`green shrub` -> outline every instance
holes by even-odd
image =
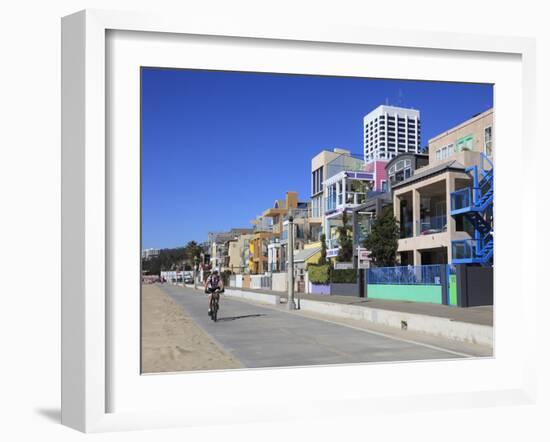
[[[331,273],[331,282],[336,283],[357,283],[357,273],[356,269],[337,269],[339,270],[334,269]]]
[[[224,286],[229,286],[230,278],[230,277],[232,274],[232,272],[228,270],[226,270],[221,273],[221,274]]]
[[[308,267],[308,273],[309,281],[314,284],[328,284],[330,280],[330,268],[329,264],[321,265],[310,264]]]

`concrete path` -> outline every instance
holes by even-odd
[[[207,296],[189,288],[162,284],[162,289],[185,309],[195,322],[214,338],[222,347],[239,359],[243,366],[252,368],[335,364],[456,358],[461,356],[454,352],[413,343],[333,323],[306,317],[274,308],[260,306],[222,296],[218,322],[214,323],[207,315]]]

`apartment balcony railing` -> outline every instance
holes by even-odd
[[[312,209],[310,208],[308,209],[291,209],[291,214],[295,220],[298,219],[306,219],[311,217],[312,215]],[[290,214],[286,214],[283,219],[284,221],[288,221]]]
[[[357,156],[357,157],[349,155],[341,155],[336,158],[328,163],[326,167],[326,180],[337,174],[343,171],[362,171],[364,166],[364,162],[362,157]]]
[[[416,235],[426,235],[439,233],[447,231],[447,218],[445,214],[440,216],[436,216],[428,217],[421,219],[416,222]]]
[[[273,232],[273,230],[274,230],[272,225],[259,225],[254,227],[254,232]]]
[[[465,188],[454,192],[450,193],[451,201],[451,211],[460,210],[471,206],[473,198],[472,197],[472,188]]]
[[[367,195],[363,192],[346,192],[346,197],[344,202],[343,194],[339,194],[332,197],[325,198],[325,212],[333,211],[341,207],[345,207],[356,206],[365,203]]]
[[[413,236],[413,222],[411,221],[409,222],[401,222],[400,225],[400,238],[409,238]]]
[[[473,239],[464,239],[462,240],[458,240],[452,241],[452,255],[453,259],[461,260],[466,259],[472,259],[476,257],[476,241]]]

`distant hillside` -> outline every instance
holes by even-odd
[[[191,270],[195,255],[200,258],[200,255],[203,250],[195,241],[191,241],[184,247],[161,249],[158,256],[150,259],[142,259],[142,271],[146,274],[159,275],[161,271],[174,270],[180,271],[183,270]]]

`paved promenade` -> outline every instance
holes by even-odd
[[[360,329],[312,318],[286,311],[280,308],[269,307],[222,296],[218,323],[212,322],[207,315],[207,297],[199,291],[180,286],[162,285],[162,290],[178,303],[193,320],[200,327],[210,335],[220,347],[237,358],[244,367],[273,367],[355,363],[362,362],[375,362],[445,359],[469,356],[451,350],[390,337]]]

